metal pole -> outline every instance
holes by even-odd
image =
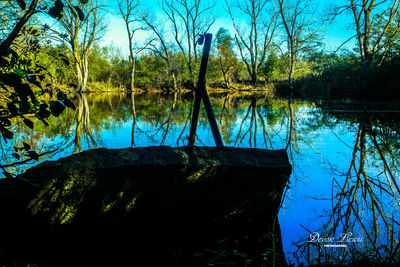
[[[206,111],[211,128],[216,146],[219,147],[223,147],[224,145],[222,139],[215,117],[206,88],[205,78],[207,66],[211,44],[212,38],[212,34],[206,33],[198,41],[199,45],[203,44],[204,38],[205,40],[202,58],[196,92],[191,124],[190,130],[189,145],[193,146],[195,142],[197,127],[201,98],[203,99],[203,103]]]

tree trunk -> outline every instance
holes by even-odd
[[[79,63],[80,62],[76,62],[77,81],[77,85],[76,92],[80,93],[81,92],[83,91],[84,84],[83,80],[83,75],[81,67]]]
[[[290,60],[290,64],[289,77],[289,85],[290,95],[292,95],[294,91],[294,75],[295,65],[294,67],[295,61],[295,57],[293,53],[290,54],[292,54]],[[291,47],[292,51],[295,48]]]
[[[173,83],[174,91],[179,91],[180,93],[180,90],[178,90],[177,81],[175,74],[172,70],[171,72],[172,78],[173,79]]]
[[[132,54],[131,56],[131,72],[130,83],[131,91],[134,92],[135,90],[134,84],[135,80],[135,66],[136,60],[134,56]]]
[[[289,73],[289,87],[290,93],[292,93],[294,89],[294,85],[293,78],[294,80],[293,70],[291,69]]]
[[[78,93],[85,92],[86,90],[87,83],[88,77],[88,60],[87,55],[84,55],[83,58],[79,58],[77,54],[75,52],[74,56],[76,61],[75,64],[75,65],[77,76],[77,85],[76,92],[80,92]]]
[[[88,75],[88,70],[86,69],[82,70],[80,67],[77,70],[77,78],[78,82],[77,89],[76,91],[80,93],[83,92],[87,91],[86,90]]]
[[[88,59],[86,55],[84,57],[84,61],[83,63],[84,67],[83,76],[83,82],[82,91],[85,92],[86,90],[87,82],[89,73],[88,70]],[[86,100],[86,97],[85,98]]]
[[[223,76],[226,88],[228,89],[230,88],[230,84],[229,80],[227,76],[227,73],[229,69],[229,68],[228,66],[227,70],[225,70],[222,62],[222,58],[220,56],[219,58],[221,71],[222,71]]]
[[[251,74],[251,79],[254,89],[256,87],[257,83],[257,75],[256,71],[253,71],[252,76]]]
[[[368,70],[371,65],[372,60],[372,56],[371,55],[367,53],[365,57],[363,59],[361,63],[360,75],[359,80],[360,78],[360,86],[361,92],[363,92],[367,90],[367,74]],[[365,96],[364,94],[360,94],[360,96]]]

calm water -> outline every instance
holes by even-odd
[[[356,256],[358,252],[373,253],[377,257],[389,257],[394,253],[398,253],[400,192],[399,193],[400,114],[395,108],[382,105],[373,105],[364,112],[365,107],[344,102],[330,104],[319,102],[279,99],[272,99],[265,95],[237,94],[214,94],[211,99],[225,144],[229,146],[265,148],[270,149],[287,149],[291,162],[294,167],[279,215],[284,248],[288,260],[295,262],[297,258],[317,261],[349,259]],[[81,151],[97,147],[118,148],[159,145],[182,146],[187,144],[188,139],[192,101],[192,95],[156,94],[135,95],[136,121],[134,119],[131,95],[123,94],[74,95],[73,100],[78,109],[65,111],[60,117],[51,119],[47,128],[39,122],[35,123],[35,130],[31,131],[22,125],[15,125],[16,143],[5,143],[1,140],[2,156],[1,164],[11,163],[13,146],[28,143],[41,152],[57,149],[57,151],[43,156],[42,160],[59,158]],[[201,115],[198,131],[198,145],[215,146],[204,111]],[[339,247],[324,247],[324,243],[337,245],[341,233],[352,233],[356,239],[345,238],[347,248]],[[317,242],[310,242],[310,233],[317,233],[321,236]],[[31,165],[24,165],[13,170],[18,173]]]

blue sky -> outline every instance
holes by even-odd
[[[116,12],[113,14],[108,14],[106,19],[108,28],[101,45],[112,45],[120,48],[124,55],[128,55],[128,40],[126,31],[123,20],[117,15],[117,4],[116,0],[112,0],[107,2],[110,7],[110,9]],[[322,35],[325,44],[324,51],[334,51],[344,42],[353,35],[352,31],[347,29],[351,18],[341,15],[343,16],[337,18],[333,23],[325,24],[319,33]],[[225,1],[221,0],[217,0],[216,5],[213,11],[216,20],[210,30],[210,33],[215,34],[221,26],[229,30],[233,37],[235,33],[229,14],[225,10]],[[147,9],[158,17],[162,18],[162,12],[158,5],[158,0],[149,0],[141,4]],[[316,0],[316,2],[319,14],[333,6],[332,1],[328,0]],[[144,42],[148,37],[150,33],[142,31],[136,34],[136,40],[139,42]],[[243,24],[246,23],[240,15],[236,19]],[[351,49],[354,45],[354,39],[353,42],[348,43],[346,46]]]

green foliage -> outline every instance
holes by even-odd
[[[284,62],[284,60],[279,58],[275,53],[271,53],[261,67],[260,70],[264,76],[266,81],[268,82],[280,80],[286,75],[286,68]]]
[[[64,4],[63,3],[61,0],[56,0],[54,6],[49,9],[48,14],[52,17],[57,19],[61,19],[63,15]]]
[[[107,82],[112,73],[112,67],[111,63],[109,59],[110,55],[107,47],[101,48],[97,45],[95,45],[92,50],[89,56],[89,77],[92,82]]]
[[[41,49],[40,39],[43,32],[34,26],[26,25],[20,27],[17,22],[13,27],[19,31],[19,36],[15,39],[13,39],[11,44],[7,49],[5,53],[0,54],[0,87],[2,91],[0,95],[0,133],[5,142],[14,138],[12,125],[20,121],[29,128],[34,129],[34,120],[39,120],[48,125],[47,119],[51,116],[58,116],[67,107],[74,108],[73,104],[63,93],[59,92],[53,101],[47,102],[47,99],[52,96],[54,90],[50,84],[45,85],[46,75],[46,68],[38,63],[36,57]],[[22,148],[15,147],[15,153],[13,153],[13,157],[18,160],[23,159],[34,160],[38,160],[39,154],[31,149],[30,145],[24,143]],[[19,6],[23,11],[26,7],[25,1],[18,1]],[[2,165],[5,176],[12,177]],[[7,13],[1,12],[2,19]],[[57,1],[56,4],[61,5]]]
[[[70,57],[64,54],[65,47],[61,46],[56,46],[46,45],[40,49],[39,53],[35,57],[37,64],[43,66],[48,74],[46,77],[46,83],[54,85],[71,84],[74,80],[74,73],[71,67],[71,61]]]
[[[238,69],[238,61],[233,50],[233,40],[229,33],[228,29],[220,28],[215,37],[215,44],[217,52],[217,59],[214,64],[218,64],[220,71],[220,77],[223,77],[224,82],[226,87],[229,87],[231,82],[234,78],[234,73],[236,73]]]
[[[76,5],[72,5],[71,3],[67,1],[65,5],[62,0],[56,0],[54,4],[54,6],[49,9],[48,14],[52,17],[58,20],[59,20],[63,17],[64,13],[64,9],[65,7],[69,8],[74,16],[78,18],[82,21],[85,19],[85,15],[80,7]],[[84,5],[88,3],[88,0],[83,0],[85,1],[80,0],[80,4]]]
[[[167,67],[164,60],[162,60],[158,55],[148,54],[144,54],[137,62],[136,82],[139,87],[152,89],[151,87],[158,89],[164,86],[168,88],[169,82],[169,75]]]

